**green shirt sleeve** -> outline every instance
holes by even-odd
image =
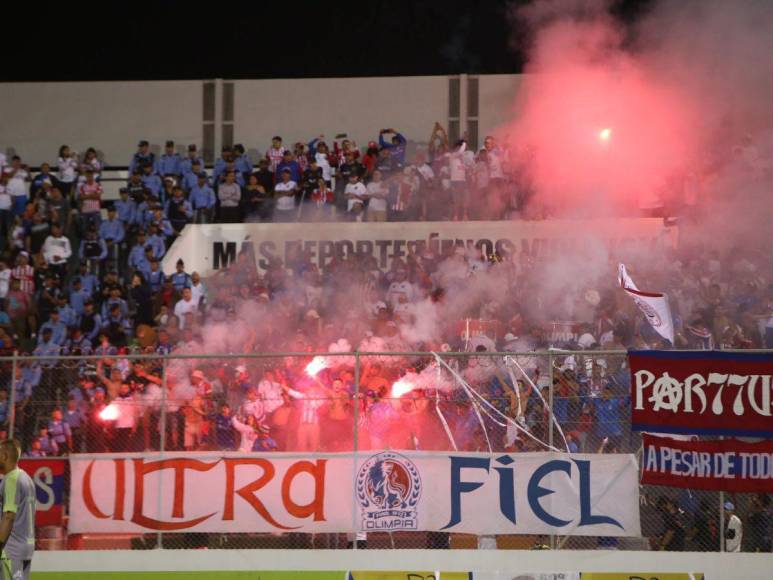
[[[14,470],[6,475],[3,488],[3,512],[11,512],[16,513],[18,508],[17,503],[17,488],[18,470]]]

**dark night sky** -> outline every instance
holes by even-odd
[[[329,76],[370,76],[520,72],[524,55],[512,46],[517,46],[520,34],[508,21],[507,14],[513,4],[525,3],[500,0],[454,2],[449,0],[291,1],[286,0],[210,3],[152,0],[148,2],[59,2],[48,5],[32,2],[15,2],[3,7],[3,65],[0,69],[0,81],[320,77]],[[627,20],[634,18],[650,0],[616,0],[615,11]]]

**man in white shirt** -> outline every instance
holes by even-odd
[[[726,525],[725,526],[725,552],[740,552],[742,543],[743,533],[743,526],[741,520],[735,513],[734,504],[728,500],[724,505]]]
[[[407,271],[401,267],[395,274],[395,281],[390,284],[386,297],[388,303],[392,306],[393,312],[400,314],[409,313],[411,305],[417,298],[417,293],[415,287],[407,280]]]
[[[198,272],[193,272],[191,275],[191,292],[193,300],[197,307],[201,306],[202,304],[206,304],[207,294],[207,287],[201,280],[201,278]]]
[[[387,222],[387,199],[389,192],[388,188],[382,180],[382,173],[377,168],[373,173],[371,182],[366,186],[369,202],[367,216],[367,221],[374,222]]]
[[[468,144],[464,141],[459,141],[452,152],[446,153],[449,171],[453,209],[453,220],[458,221],[461,209],[463,216],[463,220],[468,221],[468,191],[466,166],[467,162],[465,154]]]
[[[62,234],[62,227],[57,223],[53,223],[51,230],[51,234],[46,238],[42,248],[44,258],[51,268],[57,272],[62,277],[66,274],[67,262],[72,254],[72,250],[70,242],[68,238]]]
[[[8,179],[0,168],[0,250],[4,250],[7,244],[10,233],[13,223],[13,200],[10,193],[7,188]]]
[[[360,178],[358,174],[353,172],[349,177],[349,181],[344,191],[344,195],[347,200],[347,211],[352,218],[356,221],[362,221],[364,209],[364,202],[368,195],[367,188],[360,182]]]
[[[263,375],[262,379],[258,385],[258,395],[263,402],[265,413],[270,416],[276,409],[283,406],[283,390],[281,384],[275,381],[274,371],[266,370]]]
[[[6,166],[3,170],[3,174],[8,177],[6,188],[13,200],[14,212],[17,215],[23,213],[28,199],[27,184],[31,179],[27,166],[22,164],[19,156],[16,155],[12,157],[10,166]]]
[[[190,313],[194,315],[194,318],[198,308],[198,304],[193,300],[191,288],[184,288],[182,292],[182,299],[177,302],[174,309],[174,313],[178,320],[181,330],[185,327],[186,314]]]
[[[292,221],[296,211],[295,202],[295,198],[298,188],[297,183],[291,179],[291,171],[288,169],[284,169],[281,174],[281,181],[275,185],[274,189],[276,198],[274,217],[274,221],[279,222],[288,222]]]
[[[7,262],[3,260],[0,260],[0,301],[4,301],[8,294],[10,287],[11,278],[12,270],[8,266]]]

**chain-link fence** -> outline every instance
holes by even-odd
[[[118,514],[118,500],[110,514],[99,498],[101,475],[109,467],[118,478],[128,460],[136,470],[179,457],[190,458],[184,469],[210,470],[213,465],[250,454],[284,452],[283,456],[299,461],[345,454],[352,457],[381,450],[504,453],[539,451],[640,454],[641,438],[630,426],[630,381],[625,351],[553,351],[542,353],[308,353],[237,355],[113,355],[51,358],[11,357],[0,360],[4,385],[0,409],[5,411],[2,436],[18,438],[31,469],[44,469],[35,479],[49,486],[38,494],[46,509],[62,511],[39,521],[40,548],[98,549],[201,548],[378,548],[621,549],[719,551],[728,549],[727,524],[734,515],[743,527],[741,550],[770,552],[770,496],[699,491],[648,486],[640,486],[642,538],[519,535],[479,536],[452,533],[407,531],[355,533],[355,527],[312,534],[278,528],[275,532],[189,532],[160,524],[152,533],[126,533],[118,524],[95,533],[74,533],[68,510],[70,493],[79,493],[93,504],[93,513],[106,521],[143,517],[143,498],[134,497],[134,514]],[[183,512],[184,497],[178,500],[179,481],[171,474],[158,480],[175,491],[173,511]],[[70,470],[80,463],[55,459],[76,453],[92,465],[71,480]],[[246,500],[256,490],[230,489]],[[161,514],[162,493],[147,490],[158,501]],[[727,502],[734,504],[732,514],[724,508]]]

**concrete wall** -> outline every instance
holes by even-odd
[[[100,572],[115,571],[288,570],[404,570],[474,571],[474,578],[508,580],[518,573],[533,572],[605,572],[637,574],[649,578],[662,572],[703,573],[707,580],[770,580],[773,567],[773,556],[769,554],[621,551],[601,550],[596,551],[466,550],[268,550],[151,550],[143,552],[139,558],[137,551],[37,551],[33,563],[33,570],[41,572]]]
[[[445,122],[448,116],[448,78],[438,77],[409,77],[239,81],[235,82],[235,141],[265,152],[273,135],[282,135],[285,144],[308,140],[323,133],[329,141],[338,133],[346,133],[361,146],[378,137],[379,131],[384,128],[393,128],[404,133],[409,141],[426,142],[435,121]]]
[[[59,145],[66,144],[81,152],[91,145],[97,148],[108,165],[126,165],[136,149],[137,140],[147,139],[156,150],[161,149],[165,140],[174,139],[182,150],[189,142],[202,146],[203,102],[203,81],[150,82],[0,83],[0,151],[19,153],[29,165],[39,165],[42,161],[54,162]],[[331,140],[338,133],[346,133],[361,146],[376,138],[380,129],[390,126],[403,132],[411,143],[426,143],[434,122],[448,123],[449,76],[416,77],[250,80],[234,81],[234,105],[233,134],[235,143],[243,143],[249,150],[265,152],[273,135],[281,134],[287,143],[306,141],[321,133]],[[479,134],[481,138],[506,122],[511,113],[519,85],[518,75],[485,75],[479,77]],[[223,81],[217,80],[214,148],[221,144],[222,127],[231,120],[222,121]],[[466,77],[462,77],[461,133],[466,127]]]
[[[486,75],[480,77],[479,88],[479,145],[482,146],[484,137],[489,134],[495,134],[505,132],[509,120],[513,118],[517,111],[516,107],[518,94],[524,75]]]
[[[0,83],[0,150],[13,149],[31,166],[46,161],[55,163],[59,145],[66,144],[80,153],[91,145],[100,151],[108,164],[127,165],[138,141],[143,138],[161,147],[168,138],[182,144],[202,142],[202,83],[198,81],[171,81],[167,82],[84,82],[62,83]]]

